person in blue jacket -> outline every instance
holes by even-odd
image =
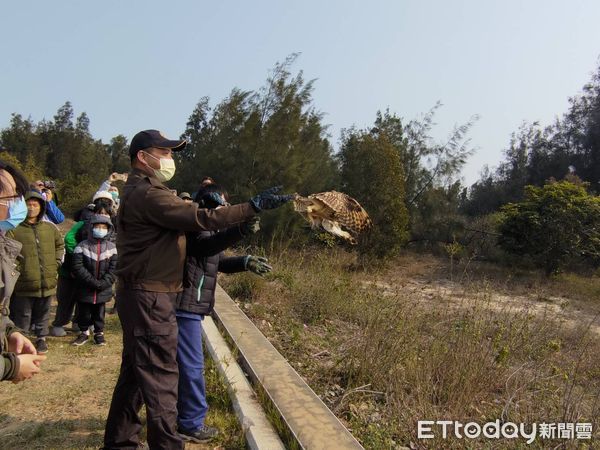
[[[55,183],[48,181],[37,180],[32,186],[33,190],[42,195],[46,203],[44,220],[46,220],[55,224],[59,224],[63,222],[65,218],[64,214],[57,205],[54,200],[55,195],[53,191],[55,188]]]
[[[177,361],[179,368],[179,380],[177,410],[178,433],[183,440],[200,443],[208,441],[218,434],[218,430],[203,423],[209,407],[206,398],[204,374],[204,361],[202,345],[202,321],[205,315],[212,312],[215,301],[215,292],[218,272],[228,273],[250,271],[262,275],[271,271],[267,259],[250,255],[228,257],[224,256],[223,251],[248,235],[259,231],[259,218],[255,217],[249,221],[222,231],[206,231],[186,234],[187,246],[183,282],[183,291],[179,293],[176,299],[176,316],[178,327]],[[212,183],[201,188],[196,195],[195,200],[201,208],[212,209],[227,205],[224,193],[216,184]]]

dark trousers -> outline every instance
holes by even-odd
[[[43,337],[48,335],[48,330],[50,311],[50,307],[53,296],[41,297],[24,297],[15,295],[11,298],[10,307],[10,317],[18,328],[27,332],[33,327],[33,331],[37,338]]]
[[[97,303],[95,304],[83,302],[78,302],[78,309],[77,324],[81,332],[87,331],[93,323],[94,329],[94,333],[100,333],[104,331],[105,313],[105,303]]]
[[[204,359],[202,343],[202,316],[198,315],[192,317],[177,316],[178,330],[177,360],[179,368],[179,385],[177,409],[178,413],[178,424],[185,430],[194,432],[203,426],[205,417],[208,411],[204,373]]]
[[[135,449],[139,442],[139,433],[142,427],[138,413],[144,403],[146,405],[147,431],[147,439],[150,449],[183,449],[183,443],[176,431],[178,378],[178,369],[176,360],[177,348],[177,324],[174,311],[175,293],[161,293],[120,288],[116,292],[116,304],[123,331],[123,351],[119,378],[115,387],[105,429],[104,444],[106,449]]]
[[[76,280],[66,276],[59,275],[57,283],[57,307],[54,320],[51,325],[54,327],[63,327],[71,321],[77,321],[73,317],[73,313],[77,303],[76,292]]]

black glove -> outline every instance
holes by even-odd
[[[269,265],[267,258],[248,255],[246,258],[245,264],[246,270],[250,271],[256,274],[261,276],[272,271],[272,266]]]
[[[281,190],[282,186],[275,186],[277,187],[272,187],[258,194],[249,200],[256,212],[260,212],[266,209],[275,209],[292,200],[295,197],[292,195],[276,195],[275,193]]]
[[[260,219],[257,215],[248,221],[241,224],[240,226],[240,230],[243,235],[256,234],[260,229]]]

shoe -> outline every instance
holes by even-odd
[[[178,434],[183,440],[187,442],[189,441],[197,443],[202,443],[207,442],[216,437],[219,433],[218,429],[216,428],[204,425],[195,431],[188,431],[181,428],[178,429]]]
[[[56,337],[63,337],[67,335],[67,334],[66,330],[62,327],[58,326],[52,326],[50,330],[50,335]]]
[[[94,336],[94,343],[97,345],[103,346],[107,344],[106,343],[104,335],[101,331],[100,333],[95,333]]]
[[[88,340],[89,339],[89,335],[84,333],[82,333],[78,335],[78,337],[73,341],[72,341],[71,345],[76,346],[80,346],[85,344]]]
[[[35,343],[35,347],[38,354],[44,354],[48,353],[48,347],[45,338],[38,338]]]

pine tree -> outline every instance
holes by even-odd
[[[362,254],[384,257],[397,255],[407,238],[408,215],[405,203],[404,190],[404,175],[399,153],[385,133],[362,131],[352,129],[344,132],[340,152],[342,186],[344,191],[359,201],[371,216],[374,224],[373,230],[359,243]]]

